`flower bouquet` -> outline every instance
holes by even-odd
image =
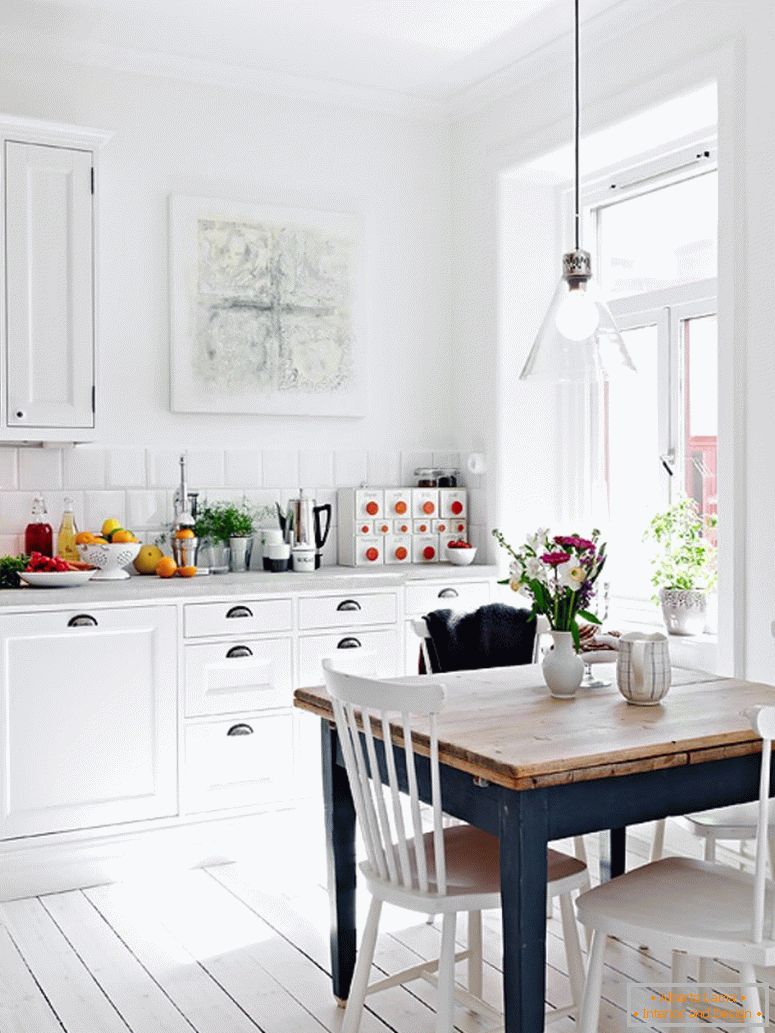
[[[600,624],[598,617],[587,609],[593,596],[595,584],[606,562],[606,544],[599,542],[599,532],[594,530],[590,539],[575,534],[551,536],[547,529],[541,528],[516,551],[497,528],[492,532],[498,543],[511,556],[510,577],[500,583],[509,584],[511,588],[532,598],[532,614],[545,616],[549,622],[555,646],[543,662],[544,675],[553,695],[563,699],[574,696],[583,675],[583,663],[576,653],[580,646],[578,618],[594,624]]]

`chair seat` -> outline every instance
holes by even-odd
[[[669,940],[674,949],[683,949],[701,956],[715,956],[733,959],[741,955],[740,943],[744,944],[743,955],[757,954],[775,957],[775,945],[772,941],[757,945],[750,944],[754,879],[752,875],[727,867],[693,859],[670,857],[641,867],[581,894],[576,901],[579,921],[604,933],[654,946],[662,939]],[[771,886],[765,910],[765,942],[771,937]],[[690,948],[702,940],[702,951]]]
[[[459,825],[443,829],[447,881],[446,896],[490,895],[500,897],[499,838],[469,825]],[[587,866],[583,861],[550,848],[547,852],[547,885],[552,896],[583,884]],[[433,872],[433,833],[425,833],[424,843],[429,872]],[[383,882],[371,869],[367,862],[360,867],[370,882]],[[428,894],[439,894],[436,881],[430,878]],[[414,876],[416,876],[413,854],[413,845],[410,841],[408,851]],[[565,889],[569,880],[574,884]]]
[[[680,823],[688,824],[697,835],[704,836],[712,835],[720,839],[726,838],[736,840],[755,839],[758,815],[758,802],[754,802],[722,807],[683,816],[677,819]],[[775,836],[775,799],[770,799],[769,804],[769,817],[771,836]]]

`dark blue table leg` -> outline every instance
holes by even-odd
[[[330,940],[333,992],[340,1004],[347,1000],[356,958],[356,864],[355,841],[355,810],[345,769],[337,763],[337,734],[334,726],[324,719],[322,723],[322,763],[327,865],[330,912]]]
[[[544,1023],[546,929],[547,821],[547,800],[541,789],[522,792],[502,791],[499,824],[502,906],[505,1033],[543,1033]]]
[[[626,827],[610,828],[607,844],[604,834],[600,836],[600,881],[606,881],[624,874],[626,867]]]

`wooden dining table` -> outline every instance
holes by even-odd
[[[758,798],[760,741],[743,711],[758,703],[775,703],[775,687],[674,668],[670,692],[659,705],[648,707],[629,705],[616,690],[614,667],[599,667],[615,680],[612,686],[579,690],[573,701],[551,699],[537,665],[430,675],[446,687],[447,700],[438,722],[442,799],[445,812],[500,837],[505,1033],[540,1033],[544,1027],[547,844],[553,840],[606,830],[610,832],[609,876],[625,871],[626,826]],[[347,999],[356,956],[356,876],[355,811],[339,746],[330,699],[323,688],[301,688],[295,692],[295,706],[322,719],[322,765],[331,921],[332,992],[341,1003]],[[421,799],[430,800],[427,723],[418,718],[411,722]]]

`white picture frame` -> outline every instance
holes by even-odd
[[[169,196],[170,293],[170,404],[173,412],[362,418],[366,411],[366,341],[361,218],[353,214],[254,204],[186,195]]]

